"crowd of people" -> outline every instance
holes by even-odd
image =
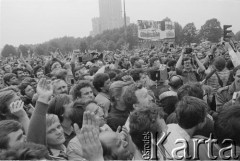
[[[58,50],[49,56],[29,56],[9,57],[1,60],[0,119],[0,160],[39,160],[43,159],[54,160],[138,160],[151,159],[155,160],[176,159],[194,159],[203,160],[231,158],[239,160],[240,148],[240,66],[235,65],[229,54],[230,47],[228,43],[215,44],[210,42],[181,47],[168,43],[163,43],[160,47],[142,48],[132,50],[114,51],[95,53],[92,60],[84,61],[79,53],[75,51],[70,54],[64,55]],[[209,137],[217,140],[209,153],[208,144],[200,144],[197,157],[194,150],[194,139],[208,139]],[[175,148],[183,145],[175,143],[177,139],[185,139],[188,143],[188,148],[175,152]],[[161,144],[157,144],[164,133],[169,135]],[[231,148],[220,153],[221,149],[234,145],[234,155]],[[146,141],[150,138],[150,148],[146,146]],[[240,44],[236,43],[238,51],[240,51]],[[151,137],[145,137],[145,133],[149,133]],[[195,156],[195,158],[185,156],[185,152],[189,156]]]

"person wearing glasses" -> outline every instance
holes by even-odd
[[[185,52],[186,54],[186,49],[183,49],[181,53],[181,55],[178,60],[176,66],[176,74],[182,76],[184,84],[188,82],[196,82],[201,80],[202,73],[203,75],[205,71],[206,70],[203,64],[200,62],[195,53],[190,53],[187,55],[191,55],[192,58],[188,57],[190,56],[184,58]],[[193,60],[196,61],[198,68],[199,69],[195,69],[194,66]]]

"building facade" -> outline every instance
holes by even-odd
[[[95,18],[92,19],[92,25],[93,31],[92,29],[91,35],[94,36],[101,33],[106,30],[109,30],[122,27],[123,25],[124,27],[124,20],[122,6],[122,1],[120,0],[99,0],[99,17]],[[128,16],[126,20],[128,26],[129,22],[130,24],[130,19]]]

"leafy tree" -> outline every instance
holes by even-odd
[[[1,53],[1,54],[3,57],[7,57],[12,55],[13,56],[17,56],[17,52],[14,46],[6,44],[3,49]]]
[[[50,52],[55,52],[57,48],[52,46],[48,46],[48,49],[46,49]]]
[[[206,21],[206,23],[201,27],[200,32],[200,37],[206,40],[213,42],[219,42],[220,39],[222,35],[222,30],[220,22],[215,18],[213,18],[211,19]]]
[[[21,52],[24,57],[27,57],[28,55],[28,50],[29,50],[26,46],[22,45],[18,45],[20,46],[18,48],[19,52]]]
[[[59,43],[57,43],[57,40],[49,40],[51,41],[47,44],[49,44],[49,49],[51,50],[48,50],[53,52],[56,51],[57,48],[61,48],[60,47]]]
[[[240,31],[238,31],[235,35],[235,37],[236,41],[240,41]]]
[[[171,21],[171,19],[167,17],[162,20],[163,21]]]
[[[88,47],[87,42],[84,40],[83,39],[80,43],[79,49],[80,47],[81,52],[85,52],[86,49],[87,51]]]
[[[47,44],[41,44],[37,46],[36,45],[35,52],[37,55],[47,55],[48,53],[48,49],[47,51],[48,47],[47,49]]]
[[[110,51],[112,51],[116,49],[116,43],[113,41],[111,40],[107,42],[107,49]]]
[[[200,43],[201,41],[202,40],[203,40],[200,34],[200,31],[198,29],[197,34],[195,37],[194,42],[196,43]]]
[[[64,52],[66,53],[74,51],[73,50],[73,44],[72,43],[68,43],[68,42],[64,44],[63,51]]]
[[[133,24],[131,26],[130,24],[127,28],[127,42],[129,45],[129,49],[131,49],[138,44],[137,29],[137,25]]]
[[[183,41],[189,44],[195,42],[196,42],[197,31],[195,26],[194,23],[188,23],[183,29]]]
[[[176,44],[181,44],[183,39],[183,31],[182,27],[178,22],[174,22],[175,30],[175,40]]]
[[[122,46],[125,42],[126,41],[122,38],[121,38],[117,41],[116,46],[117,44],[117,49],[121,49]]]
[[[93,44],[93,48],[96,49],[96,50],[101,52],[102,51],[106,49],[106,47],[103,41],[99,40],[97,41]]]

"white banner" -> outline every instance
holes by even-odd
[[[165,23],[164,23],[161,21],[154,21],[142,20],[138,20],[138,37],[139,39],[155,41],[166,39],[171,39],[175,38],[175,34],[174,23],[170,21],[165,21]],[[165,25],[165,30],[163,31],[161,30],[161,26],[164,25]]]

